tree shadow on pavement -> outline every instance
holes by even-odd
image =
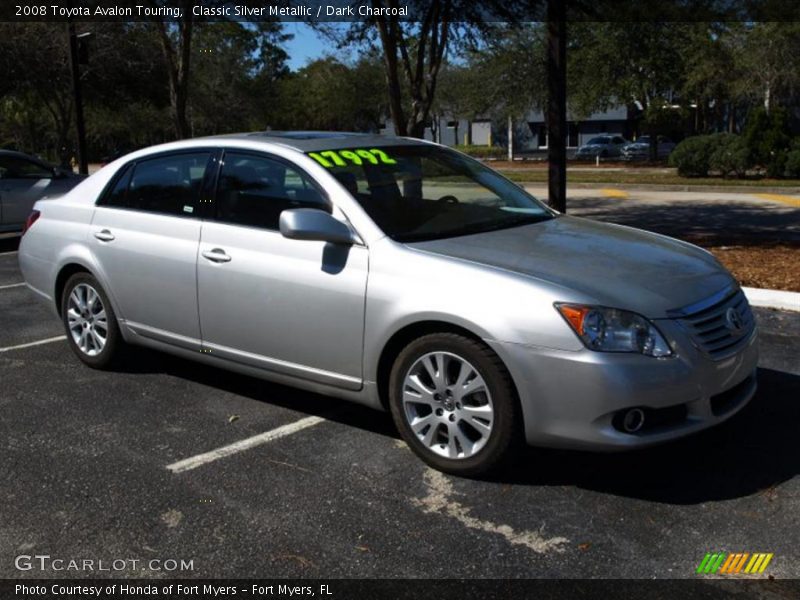
[[[758,493],[770,494],[774,487],[800,474],[800,452],[797,445],[800,431],[800,376],[769,369],[759,369],[759,390],[749,405],[725,423],[685,439],[644,450],[610,454],[537,449],[528,449],[492,479],[506,483],[553,486],[573,486],[609,494],[671,504],[691,504],[744,497]]]
[[[733,245],[744,246],[769,246],[782,244],[800,247],[800,209],[772,205],[762,207],[756,204],[723,201],[696,203],[689,200],[668,203],[615,201],[603,198],[583,198],[570,207],[570,215],[577,216],[639,228],[707,246]]]

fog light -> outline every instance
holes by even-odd
[[[642,409],[638,408],[633,408],[624,413],[622,421],[622,429],[628,433],[634,433],[638,431],[643,427],[645,420],[645,415]]]

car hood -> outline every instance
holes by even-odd
[[[665,318],[669,311],[697,302],[734,283],[732,276],[708,253],[690,244],[659,235],[631,228],[567,216],[562,216],[540,223],[485,233],[407,244],[411,248],[506,270],[552,283],[573,290],[594,303],[633,311],[651,318]]]

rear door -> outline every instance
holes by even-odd
[[[196,261],[201,228],[200,210],[206,172],[215,155],[213,150],[193,150],[150,157],[130,164],[120,172],[96,208],[91,227],[89,241],[123,319],[131,330],[145,337],[187,348],[199,350],[200,334],[197,301]]]
[[[359,245],[348,246],[283,238],[278,229],[280,212],[293,208],[317,208],[331,212],[332,208],[322,192],[310,178],[291,163],[266,154],[226,151],[220,169],[213,213],[203,226],[198,263],[198,297],[204,350],[215,356],[280,373],[349,389],[357,389],[361,386],[364,310],[368,265],[368,249]]]

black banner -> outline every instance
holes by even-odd
[[[739,580],[727,579],[661,580],[425,580],[421,579],[367,580],[151,580],[3,580],[0,584],[0,598],[19,600],[41,599],[60,600],[84,599],[119,600],[133,600],[157,598],[205,599],[234,598],[260,600],[313,599],[318,600],[367,600],[376,599],[419,600],[487,600],[546,599],[577,600],[604,597],[616,600],[655,600],[699,598],[710,600],[728,600],[762,598],[797,598],[800,593],[800,580]]]
[[[307,22],[359,22],[381,17],[395,17],[404,21],[421,21],[429,9],[432,0],[7,0],[0,3],[0,21],[177,21],[181,20],[212,21],[230,20],[251,22],[262,21]],[[566,21],[800,21],[800,3],[795,0],[561,0],[566,6]],[[473,0],[451,0],[443,6],[452,22],[482,20],[488,22],[523,21],[546,21],[548,0],[512,0],[480,2]]]

